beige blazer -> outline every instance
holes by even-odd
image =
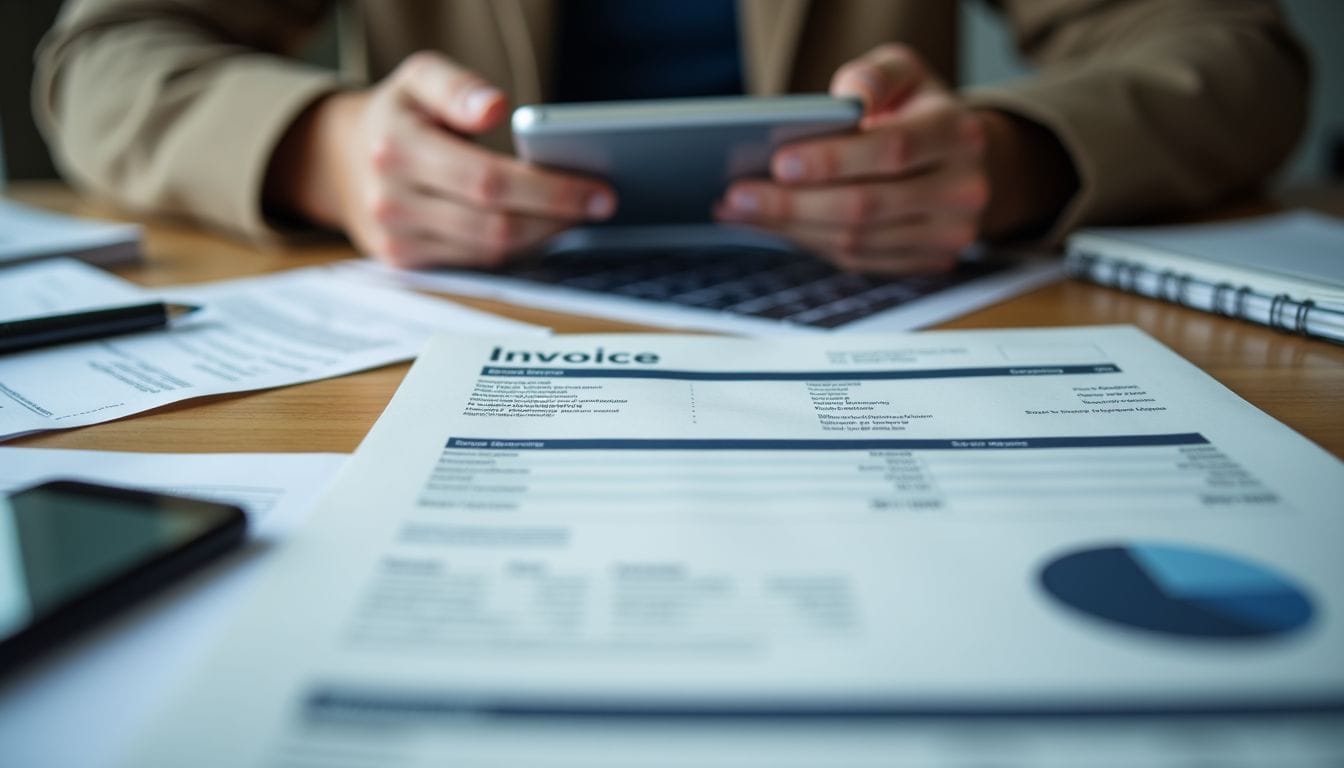
[[[326,92],[378,80],[416,49],[437,49],[506,89],[517,104],[545,100],[550,80],[557,0],[103,0],[71,0],[39,50],[34,96],[36,115],[65,174],[77,184],[135,208],[180,214],[255,236],[272,231],[260,203],[269,158],[284,131],[303,109]],[[1027,80],[966,92],[969,101],[1035,121],[1053,131],[1073,159],[1082,187],[1058,220],[1055,237],[1083,223],[1117,222],[1204,206],[1258,183],[1288,154],[1304,125],[1309,75],[1306,60],[1272,0],[1003,0],[995,4],[1007,15],[1019,46],[1040,71]],[[884,41],[911,44],[949,83],[957,83],[958,3],[953,0],[738,0],[745,79],[750,92],[825,91],[836,67]],[[327,12],[340,4],[341,73],[324,71],[291,58]],[[507,135],[494,135],[486,143],[507,148]]]

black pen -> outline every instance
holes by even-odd
[[[166,327],[172,319],[197,311],[200,307],[191,305],[157,302],[151,303],[0,322],[0,353],[10,353],[78,341],[97,339],[144,330]]]

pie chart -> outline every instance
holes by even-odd
[[[1285,575],[1243,558],[1204,549],[1165,543],[1130,543],[1077,550],[1054,559],[1041,571],[1040,580],[1048,594],[1071,609],[1108,622],[1157,633],[1184,637],[1235,640],[1281,636],[1308,626],[1315,612],[1309,596]]]

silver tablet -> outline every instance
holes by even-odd
[[[513,112],[512,127],[519,156],[544,166],[601,177],[612,183],[620,201],[611,225],[681,224],[711,221],[713,202],[720,198],[729,183],[740,178],[769,176],[769,159],[777,148],[792,141],[855,130],[862,113],[860,101],[819,95],[795,95],[776,97],[733,97],[521,106]]]

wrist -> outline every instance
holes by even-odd
[[[351,146],[355,146],[355,132],[366,94],[359,92],[337,92],[321,97],[301,113],[289,127],[277,145],[268,167],[264,190],[264,202],[268,213],[284,218],[295,218],[321,226],[339,229],[345,225],[343,206],[344,192],[349,183],[345,169]]]
[[[1067,152],[1054,134],[1046,128],[1032,121],[1000,111],[984,109],[973,111],[983,126],[986,139],[985,166],[991,192],[989,202],[981,217],[981,236],[991,241],[1041,236],[1052,226],[1079,187],[1076,171]]]

